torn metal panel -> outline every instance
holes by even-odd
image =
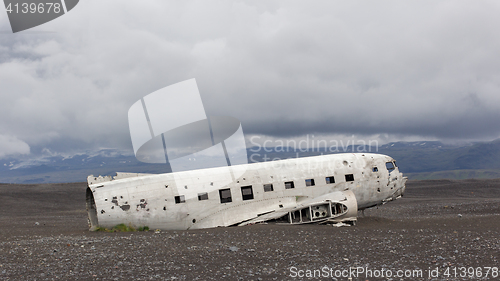
[[[354,154],[350,153],[320,156],[188,171],[156,175],[145,174],[119,173],[114,178],[89,176],[86,200],[91,229],[97,227],[112,227],[121,223],[160,229],[195,229],[221,226],[244,225],[272,220],[293,224],[337,222],[356,222],[357,211],[383,204],[401,197],[404,193],[407,178],[402,176],[393,159],[389,156],[376,154]]]
[[[294,207],[280,210],[280,211],[268,213],[248,221],[239,224],[240,226],[252,224],[271,220],[275,220],[292,224],[321,223],[328,222],[342,222],[346,221],[353,222],[357,220],[357,211],[358,211],[356,199],[352,191],[336,191],[301,203]]]

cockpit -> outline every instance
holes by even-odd
[[[396,167],[397,168],[396,162],[394,161],[390,161],[392,162],[386,162],[386,167],[390,174]]]

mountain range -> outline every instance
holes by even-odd
[[[334,151],[326,149],[294,149],[290,147],[284,147],[270,148],[254,147],[247,149],[249,162],[271,161],[271,159],[282,159],[336,153],[369,152],[389,155],[396,159],[400,170],[412,179],[438,179],[445,178],[454,179],[477,178],[500,178],[500,139],[489,142],[472,143],[459,145],[444,144],[438,141],[396,142],[390,143],[375,147],[348,145]],[[103,149],[98,151],[81,153],[69,156],[46,154],[34,158],[29,156],[14,158],[8,158],[0,159],[0,183],[38,183],[85,182],[88,175],[113,175],[117,172],[158,173],[165,173],[166,169],[164,164],[148,164],[137,161],[134,155],[114,149]]]

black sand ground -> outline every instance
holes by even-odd
[[[408,181],[405,197],[380,207],[367,210],[354,227],[337,227],[322,225],[307,225],[297,226],[262,224],[244,227],[220,228],[206,230],[120,233],[89,232],[87,226],[84,183],[36,185],[0,185],[0,280],[269,280],[500,280],[498,276],[500,241],[500,180],[469,180],[457,181]],[[316,274],[316,278],[307,278],[309,274]]]

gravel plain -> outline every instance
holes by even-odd
[[[500,179],[490,180],[453,180],[409,181],[403,198],[379,207],[360,212],[357,226],[337,227],[329,225],[304,225],[296,226],[273,224],[260,224],[242,227],[218,228],[205,230],[113,233],[88,231],[85,203],[86,183],[26,185],[0,184],[0,280],[500,280],[498,276],[500,245]]]

